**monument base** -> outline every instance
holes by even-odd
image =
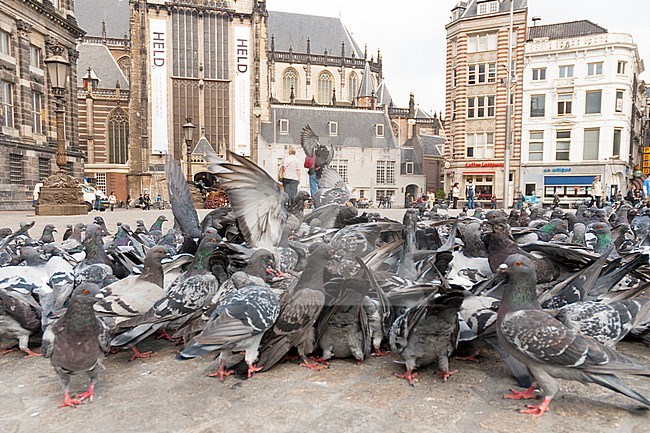
[[[44,181],[44,185],[40,188],[39,196],[35,211],[36,215],[54,216],[69,215],[88,215],[88,208],[84,200],[82,191],[78,183],[75,179],[63,172],[59,172],[51,176]]]

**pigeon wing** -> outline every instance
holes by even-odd
[[[197,213],[194,207],[190,190],[185,177],[178,163],[168,154],[165,158],[165,171],[172,209],[174,217],[177,222],[186,236],[198,237],[200,234],[199,221]]]
[[[311,127],[307,124],[303,129],[301,133],[301,145],[306,155],[313,157],[316,149],[319,146],[318,137]]]

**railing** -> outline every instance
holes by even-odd
[[[125,38],[119,38],[107,37],[105,38],[93,36],[86,36],[82,39],[84,43],[91,43],[107,45],[112,46],[116,46],[129,47],[130,45],[129,40]]]
[[[301,53],[296,53],[292,51],[285,52],[277,51],[269,51],[269,60],[280,62],[308,64],[316,64],[328,66],[343,66],[363,69],[365,66],[366,59],[351,57],[332,56],[323,54],[322,55]],[[373,73],[381,73],[381,64],[377,62],[370,62],[370,68]]]

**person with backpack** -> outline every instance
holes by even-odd
[[[467,205],[468,209],[474,209],[475,190],[475,186],[472,179],[469,179],[466,187],[466,191]]]

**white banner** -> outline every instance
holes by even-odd
[[[235,72],[234,83],[234,116],[235,128],[234,133],[235,153],[244,156],[250,156],[251,152],[251,139],[250,135],[251,115],[251,80],[250,75],[252,52],[250,32],[250,27],[242,25],[234,25]]]
[[[169,143],[168,136],[169,132],[168,121],[168,92],[167,88],[168,78],[168,72],[167,63],[168,59],[167,34],[167,21],[164,19],[150,19],[150,26],[149,51],[149,60],[151,83],[150,97],[151,105],[151,150],[152,154],[169,153]]]

